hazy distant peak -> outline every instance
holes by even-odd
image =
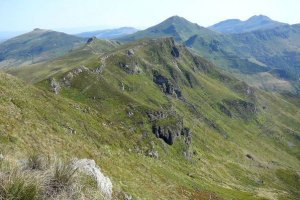
[[[255,15],[244,21],[242,21],[238,19],[231,19],[220,22],[214,25],[209,27],[212,30],[224,33],[241,33],[254,31],[259,30],[271,29],[279,26],[286,25],[285,23],[280,23],[282,22],[275,21],[268,17],[264,15]]]
[[[263,15],[255,15],[251,17],[246,21],[274,21],[272,19],[267,16]]]

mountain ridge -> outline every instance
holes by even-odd
[[[270,29],[288,24],[276,21],[273,20],[266,16],[262,15],[255,15],[244,21],[238,20],[240,19],[231,19],[225,20],[208,27],[209,29],[223,33],[230,34],[235,33],[243,33],[250,32],[258,30],[263,30]]]

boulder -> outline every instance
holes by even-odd
[[[128,57],[129,56],[133,56],[134,54],[134,50],[133,49],[129,49],[127,52]]]
[[[95,161],[94,160],[86,159],[81,159],[79,160],[75,160],[73,163],[74,168],[79,170],[91,176],[96,180],[98,187],[100,191],[106,198],[107,199],[112,199],[112,190],[113,186],[111,180],[102,173],[100,167],[96,165]]]

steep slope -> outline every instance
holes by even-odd
[[[282,26],[287,24],[275,21],[266,16],[262,15],[257,15],[250,17],[248,20],[242,21],[238,19],[231,19],[223,21],[209,27],[208,28],[215,31],[223,33],[242,33],[254,31],[258,30],[262,30],[271,29],[277,27]]]
[[[23,64],[31,64],[57,57],[58,57],[77,47],[82,44],[86,40],[81,38],[63,33],[48,30],[36,29],[31,32],[24,34],[8,40],[0,44],[0,68],[6,68]]]
[[[123,41],[132,41],[143,38],[151,38],[168,37],[172,36],[177,41],[181,41],[181,42],[186,40],[190,37],[196,34],[200,34],[204,37],[211,37],[214,35],[218,35],[218,34],[194,23],[192,23],[185,19],[181,17],[177,16],[174,16],[167,19],[159,24],[149,28],[127,36],[118,38],[118,40]]]
[[[132,27],[120,27],[122,28],[113,29],[101,30],[89,32],[84,32],[76,35],[78,36],[86,38],[95,37],[102,39],[113,39],[125,36],[131,34],[132,34],[138,31],[139,30]]]
[[[84,156],[95,159],[104,170],[112,179],[116,188],[114,192],[123,191],[127,192],[137,199],[234,199],[297,199],[299,192],[300,113],[296,98],[267,93],[252,88],[242,82],[221,73],[208,61],[192,53],[184,46],[176,45],[172,38],[143,40],[126,44],[104,54],[91,54],[88,60],[83,57],[80,63],[70,65],[67,70],[60,70],[44,80],[38,82],[36,86],[49,92],[43,92],[44,96],[36,99],[36,93],[30,92],[35,101],[50,95],[50,102],[40,107],[31,107],[42,103],[32,102],[20,95],[29,89],[11,90],[22,86],[23,82],[16,86],[6,79],[0,84],[8,89],[0,90],[6,98],[3,108],[8,109],[19,109],[20,118],[13,118],[6,109],[2,123],[9,122],[10,126],[4,131],[15,138],[28,136],[22,131],[29,127],[30,139],[34,138],[36,147],[43,146],[43,151],[50,151],[72,157]],[[41,139],[36,139],[35,132],[44,126],[43,123],[15,123],[18,119],[26,121],[34,116],[47,121],[48,126],[56,125],[50,129],[49,137],[55,136],[56,140],[44,140],[46,134],[42,134]],[[10,139],[1,150],[7,154],[15,154],[15,149],[22,149],[31,143]],[[50,106],[52,99],[62,113],[58,116],[50,113],[58,111],[56,106]],[[30,103],[30,110],[39,114],[28,115],[22,110],[27,108]],[[19,107],[6,106],[12,102]],[[52,141],[55,145],[52,149],[50,145]],[[15,145],[14,151],[9,149]],[[39,76],[39,71],[34,72]],[[7,98],[13,95],[13,99]]]

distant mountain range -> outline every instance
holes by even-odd
[[[300,75],[300,41],[300,25],[290,25],[283,23],[274,21],[267,17],[261,15],[252,17],[245,22],[234,20],[224,21],[212,27],[230,27],[242,33],[226,33],[226,34],[203,27],[189,21],[182,17],[176,16],[171,17],[160,23],[145,30],[137,31],[136,29],[128,27],[116,29],[88,32],[79,34],[80,37],[57,32],[38,29],[32,32],[17,37],[4,42],[0,44],[0,67],[7,67],[19,65],[23,63],[30,64],[59,57],[69,51],[76,48],[84,43],[87,39],[81,37],[89,37],[110,38],[122,42],[128,42],[146,38],[174,37],[175,41],[188,47],[195,52],[208,59],[215,64],[231,73],[235,73],[238,78],[245,80],[252,85],[269,90],[296,92],[300,92],[300,85],[299,81]],[[232,26],[230,24],[235,21]]]
[[[76,35],[78,36],[86,38],[95,37],[102,39],[113,39],[127,35],[132,34],[138,31],[139,30],[131,27],[120,27],[122,28],[113,29],[101,30],[89,32],[84,32]]]
[[[231,19],[223,21],[209,27],[208,26],[209,29],[223,33],[242,33],[254,31],[259,30],[263,30],[270,29],[284,25],[288,24],[276,21],[275,21],[266,16],[262,15],[256,15],[251,17],[247,20],[246,21],[242,21],[238,19]]]

